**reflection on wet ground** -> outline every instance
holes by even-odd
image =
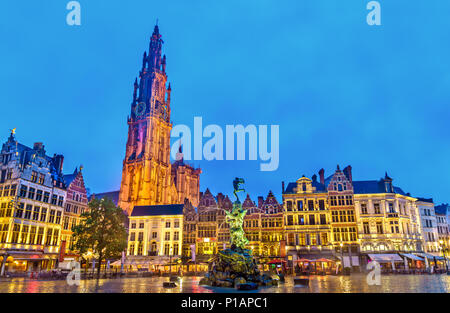
[[[356,293],[425,293],[429,292],[436,293],[450,293],[450,275],[385,275],[381,277],[381,285],[368,286],[365,274],[354,274],[350,276],[311,276],[309,287],[294,286],[293,277],[287,277],[285,283],[280,283],[279,287],[264,287],[252,292],[267,293]],[[169,289],[163,287],[163,282],[168,281],[168,277],[151,277],[147,278],[132,278],[89,280],[80,281],[80,286],[69,286],[66,281],[41,281],[24,279],[0,280],[0,293],[118,293],[201,293],[224,292],[243,292],[225,288],[214,288],[198,285],[199,277],[183,277],[177,287]]]

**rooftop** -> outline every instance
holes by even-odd
[[[184,204],[173,204],[169,205],[159,205],[139,206],[135,206],[131,214],[131,217],[149,216],[153,216],[176,215],[182,215],[183,213]]]

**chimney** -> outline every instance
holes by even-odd
[[[320,179],[320,183],[324,185],[325,184],[324,177],[324,169],[322,168],[319,172]]]
[[[55,155],[54,158],[55,162],[55,166],[58,172],[58,173],[62,173],[64,158],[64,156],[62,155]]]
[[[33,149],[37,151],[38,151],[42,150],[43,146],[43,143],[41,142],[37,142],[35,143],[34,144]]]
[[[344,169],[344,173],[348,180],[352,183],[352,168],[350,164],[349,166],[348,166]]]
[[[282,181],[282,193],[286,192],[285,191],[285,183],[286,182]]]
[[[312,177],[312,180],[314,183],[317,182],[317,176],[315,173]]]

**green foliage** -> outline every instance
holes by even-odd
[[[109,199],[100,199],[102,200],[93,199],[89,204],[89,210],[81,214],[82,220],[80,224],[73,227],[73,238],[75,242],[75,248],[82,254],[91,251],[98,257],[99,265],[103,259],[120,257],[121,252],[125,250],[127,246],[127,234],[125,226],[126,217],[122,210],[116,207],[114,203]]]

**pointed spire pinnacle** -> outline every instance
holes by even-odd
[[[16,128],[14,128],[10,130],[10,132],[11,130],[10,135],[8,139],[9,142],[14,142],[15,140],[15,138]]]

